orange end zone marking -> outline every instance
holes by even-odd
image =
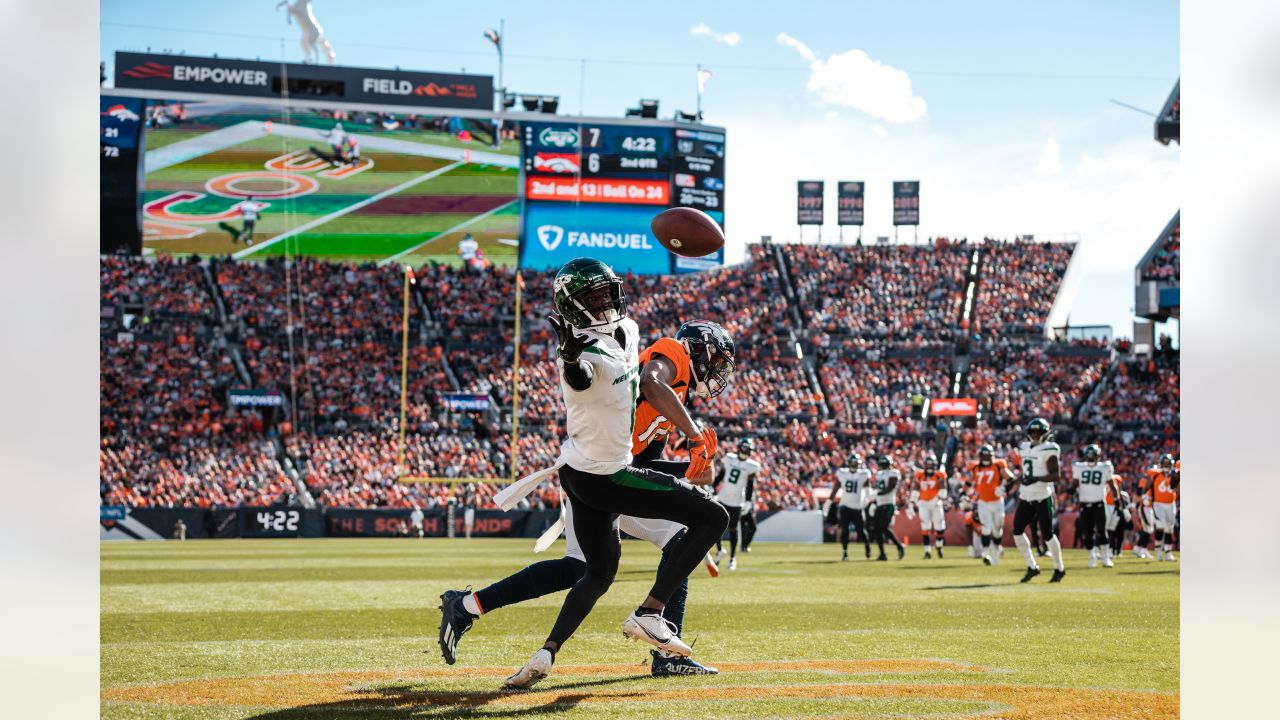
[[[678,682],[654,681],[651,688],[609,689],[606,685],[587,692],[572,687],[556,688],[555,683],[574,677],[606,676],[645,679],[636,665],[561,666],[542,689],[524,693],[502,693],[495,690],[435,691],[421,687],[386,687],[386,683],[399,682],[409,684],[449,678],[471,678],[495,688],[511,668],[453,668],[270,675],[207,679],[104,689],[103,700],[191,706],[303,707],[332,710],[337,715],[361,708],[418,706],[466,708],[484,706],[519,707],[636,702],[710,702],[797,699],[851,700],[877,698],[973,702],[1000,709],[993,716],[1007,719],[1123,717],[1159,720],[1179,715],[1179,699],[1176,693],[1007,685],[882,683],[840,682],[789,684],[720,685],[681,687]],[[981,667],[937,660],[887,659],[850,661],[826,660],[766,663],[726,663],[719,666],[727,673],[784,673],[829,672],[853,676],[873,674],[948,673],[971,675],[987,672]],[[972,717],[971,713],[941,717]],[[978,713],[992,717],[990,709]]]

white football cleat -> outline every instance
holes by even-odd
[[[1171,562],[1175,562],[1176,560],[1173,551],[1169,550],[1166,555],[1166,561]]]
[[[1090,551],[1088,563],[1088,568],[1093,569],[1097,567],[1098,560],[1097,555]]]
[[[513,690],[528,689],[538,682],[545,678],[550,674],[553,662],[552,655],[546,648],[538,650],[524,666],[514,673],[506,678],[502,686],[503,690]]]
[[[737,565],[736,562],[736,558],[731,558],[730,561],[729,566],[729,570],[732,570],[730,571],[736,570]]]
[[[718,550],[714,560],[717,565],[722,561],[727,552],[722,549]]]
[[[650,644],[668,653],[682,657],[687,657],[692,653],[691,648],[678,637],[674,624],[664,618],[660,614],[646,615],[638,615],[633,612],[622,624],[622,631],[625,636],[633,640]]]
[[[1114,563],[1110,557],[1104,558],[1102,566],[1105,568],[1114,568]]]

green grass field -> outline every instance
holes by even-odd
[[[436,648],[438,594],[445,589],[485,585],[534,560],[556,555],[533,556],[530,540],[318,540],[104,543],[101,548],[101,677],[103,718],[269,718],[274,719],[594,717],[662,718],[823,717],[1172,718],[1178,713],[1178,565],[1123,558],[1113,570],[1087,570],[1083,551],[1070,551],[1063,584],[1047,585],[1048,572],[1026,586],[1017,583],[1023,569],[1014,549],[993,569],[967,558],[961,548],[948,549],[948,560],[922,561],[914,545],[903,563],[839,562],[839,546],[757,544],[735,572],[713,579],[700,567],[691,581],[685,640],[696,639],[695,657],[722,669],[718,677],[648,678],[648,652],[620,635],[619,624],[647,591],[658,556],[650,545],[627,541],[617,581],[576,636],[560,652],[554,674],[530,693],[498,693],[499,682],[541,645],[562,599],[562,593],[482,617],[461,642],[458,665],[445,666]]]

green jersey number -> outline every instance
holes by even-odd
[[[844,492],[851,494],[855,492],[855,483],[851,480],[847,480],[844,484]]]
[[[734,468],[729,471],[728,475],[727,480],[730,484],[737,484],[740,478],[740,469]]]
[[[1091,471],[1083,471],[1081,477],[1080,483],[1082,484],[1102,485],[1103,472],[1099,470],[1093,470]]]
[[[1034,477],[1034,464],[1032,459],[1028,458],[1023,461],[1024,469],[1024,474],[1029,477]]]

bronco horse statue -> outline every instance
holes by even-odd
[[[318,63],[321,49],[330,64],[335,63],[336,55],[326,37],[313,12],[311,0],[280,0],[276,7],[277,12],[281,7],[287,7],[288,11],[287,21],[291,23],[296,20],[301,32],[300,43],[304,53],[303,63],[311,63],[313,57]]]

